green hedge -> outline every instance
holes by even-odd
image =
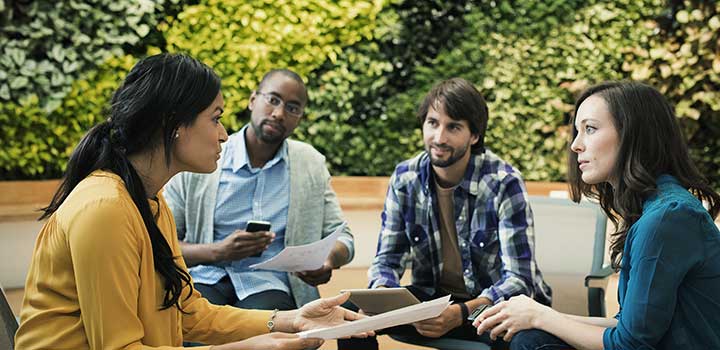
[[[294,137],[311,143],[324,153],[334,175],[389,175],[396,163],[422,150],[421,133],[413,115],[420,98],[439,80],[459,75],[475,83],[487,97],[492,115],[486,145],[522,170],[528,180],[564,180],[565,154],[570,131],[567,126],[575,95],[589,84],[608,79],[643,79],[660,88],[674,103],[696,159],[704,173],[720,188],[720,92],[719,3],[705,1],[621,0],[610,2],[595,0],[531,0],[508,2],[377,0],[333,2],[316,0],[284,1],[241,0],[165,1],[156,6],[138,8],[129,16],[117,16],[145,1],[108,2],[72,1],[24,5],[0,0],[3,51],[0,61],[0,126],[0,179],[59,177],[70,151],[85,130],[102,118],[109,95],[139,56],[160,51],[186,51],[213,66],[222,75],[231,133],[247,121],[246,99],[264,72],[275,67],[290,67],[307,78],[311,101],[306,115]],[[56,59],[53,43],[64,43],[62,63]],[[79,32],[94,38],[90,44],[71,45],[84,37]],[[10,82],[26,76],[28,86]],[[47,29],[61,22],[58,33]],[[74,62],[73,70],[62,71]]]
[[[155,23],[159,23],[157,31],[153,28],[145,34],[152,37],[154,31],[163,35],[143,41],[137,37],[127,44],[137,44],[122,49],[114,48],[111,54],[97,54],[87,66],[96,65],[84,75],[68,76],[64,79],[72,83],[66,88],[56,88],[64,96],[50,109],[41,94],[29,93],[25,96],[20,95],[22,89],[12,89],[12,95],[23,96],[16,100],[0,104],[0,139],[7,140],[0,151],[0,179],[53,178],[61,175],[71,151],[86,130],[104,116],[104,109],[113,91],[137,58],[126,56],[123,52],[134,52],[141,58],[146,52],[157,53],[161,49],[147,45],[162,43],[168,46],[162,50],[188,52],[214,67],[223,78],[224,92],[228,110],[241,111],[245,108],[250,89],[254,88],[262,74],[273,67],[288,66],[305,75],[328,59],[333,60],[343,47],[362,39],[370,39],[374,26],[374,17],[382,8],[384,1],[350,1],[330,6],[318,1],[275,2],[261,1],[208,1],[181,7],[175,0],[169,11],[183,10],[176,17],[158,21],[162,16],[155,14]],[[107,19],[109,9],[98,6],[97,14],[72,12],[75,8],[86,9],[89,5],[79,1],[72,1],[56,6],[57,14],[49,8],[33,8],[27,12],[35,15],[42,9],[49,11],[48,17],[87,18],[91,20],[90,26],[102,26],[101,20]],[[151,4],[146,2],[113,3],[113,8],[121,13],[132,12],[130,4],[136,3]],[[135,17],[115,14],[117,29],[132,22]],[[231,132],[241,127],[235,115],[230,113],[228,126]],[[107,30],[98,34],[100,42],[114,39]],[[18,18],[12,17],[3,30],[22,23]],[[47,50],[43,47],[27,48],[27,52]],[[69,47],[64,50],[84,50],[88,48]],[[0,76],[6,76],[9,69],[3,67]],[[123,34],[123,38],[129,38],[133,34]],[[105,62],[96,61],[107,56]]]
[[[97,121],[103,104],[111,91],[101,88],[109,85],[116,86],[119,81],[117,76],[107,76],[107,80],[96,80],[96,76],[106,76],[96,70],[110,60],[116,60],[129,50],[142,51],[143,41],[154,31],[154,26],[161,21],[163,15],[177,11],[179,0],[164,0],[151,2],[138,0],[109,0],[87,1],[70,0],[66,1],[9,1],[0,3],[0,49],[0,139],[3,143],[0,153],[0,179],[14,179],[59,177],[72,149],[84,131]],[[107,94],[101,96],[72,94],[87,80],[94,81],[88,89],[103,90]]]
[[[149,33],[158,21],[157,14],[166,10],[164,4],[178,3],[178,0],[143,1],[137,0],[109,0],[89,1],[68,0],[64,1],[10,1],[0,4],[4,8],[0,16],[0,46],[2,50],[0,57],[0,102],[21,104],[25,101],[37,99],[40,106],[47,112],[54,111],[61,103],[74,81],[86,71],[94,69],[110,57],[123,55],[124,47],[136,45]]]
[[[334,174],[388,176],[396,163],[411,156],[421,148],[420,133],[413,118],[402,118],[388,113],[389,106],[388,101],[394,96],[402,94],[415,84],[416,69],[431,62],[444,48],[456,44],[465,26],[464,15],[471,9],[465,1],[454,0],[441,2],[429,1],[418,2],[408,1],[393,4],[380,14],[373,41],[365,41],[345,49],[336,62],[328,62],[310,75],[308,80],[311,99],[308,116],[295,133],[296,138],[309,142],[325,154]],[[415,106],[413,100],[407,104]]]
[[[574,93],[589,83],[622,78],[623,48],[646,45],[647,39],[653,32],[643,24],[654,19],[663,9],[661,0],[626,0],[613,2],[595,1],[583,1],[525,2],[526,7],[477,7],[466,19],[470,26],[464,35],[465,39],[461,45],[446,50],[431,64],[418,71],[417,86],[406,95],[388,101],[397,117],[409,115],[414,109],[410,104],[402,102],[417,101],[438,79],[455,76],[461,76],[476,84],[487,98],[491,115],[486,140],[486,146],[520,169],[527,180],[563,180],[566,169],[565,161],[569,131],[567,124],[574,100]]]
[[[677,113],[688,139],[692,156],[696,159],[702,173],[709,177],[716,188],[720,188],[720,2],[710,1],[681,1],[674,16],[664,26],[662,22],[656,26],[658,34],[650,38],[650,48],[646,50],[634,48],[626,51],[626,65],[622,68],[631,74],[633,79],[645,80],[656,86],[675,104]]]
[[[209,0],[187,8],[168,24],[161,27],[168,44],[168,50],[187,52],[213,67],[223,79],[223,91],[227,110],[239,112],[246,108],[250,93],[256,86],[263,74],[273,68],[288,67],[304,77],[327,61],[336,61],[343,48],[361,40],[371,40],[376,23],[375,18],[385,4],[386,0],[357,0],[336,2],[312,0],[274,1],[256,0]],[[226,125],[231,131],[239,129],[241,123],[232,115],[226,119]]]

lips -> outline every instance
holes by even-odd
[[[285,129],[281,124],[272,122],[270,121],[266,121],[262,122],[261,127],[268,127],[273,131],[275,132],[284,134],[285,133]]]
[[[578,162],[579,164],[579,169],[582,170],[590,163],[587,161],[580,161]]]

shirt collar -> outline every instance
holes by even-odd
[[[481,178],[483,165],[484,165],[485,153],[479,154],[471,154],[465,173],[458,187],[473,195],[477,195],[479,187],[477,182]],[[428,192],[429,194],[430,186],[434,186],[435,182],[429,154],[426,151],[421,160],[420,172],[419,177],[426,195]]]
[[[244,167],[251,168],[249,161],[249,156],[247,152],[245,133],[250,124],[246,124],[241,130],[230,137],[230,141],[226,144],[228,148],[228,155],[223,164],[223,168],[232,169],[233,172],[237,172]],[[281,146],[276,153],[274,157],[263,166],[264,169],[269,168],[281,161],[287,162],[288,154],[288,149],[287,140],[284,140]]]

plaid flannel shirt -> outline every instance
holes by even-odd
[[[533,217],[528,201],[525,186],[519,172],[490,151],[471,156],[464,178],[454,193],[454,210],[465,285],[468,293],[475,297],[485,297],[496,303],[516,295],[525,294],[548,306],[551,301],[551,290],[543,280],[534,258],[534,242]],[[423,153],[398,165],[391,178],[382,215],[382,225],[375,259],[368,273],[371,288],[379,286],[398,287],[407,261],[412,261],[412,285],[431,295],[436,293],[443,265],[443,260],[439,227],[439,213],[430,160],[427,153]]]

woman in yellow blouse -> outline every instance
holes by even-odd
[[[224,104],[218,76],[207,66],[187,56],[175,54],[162,54],[145,58],[136,64],[112,98],[109,119],[92,128],[75,149],[69,161],[63,182],[41,218],[48,218],[37,240],[27,281],[16,345],[18,349],[137,349],[182,347],[183,339],[217,345],[213,349],[300,349],[320,346],[323,340],[298,338],[293,332],[336,324],[356,319],[358,315],[337,306],[347,300],[346,296],[317,300],[298,310],[282,312],[248,310],[211,305],[194,289],[179,248],[173,217],[159,190],[171,177],[181,171],[210,172],[215,169],[222,145],[228,136],[220,121]]]

